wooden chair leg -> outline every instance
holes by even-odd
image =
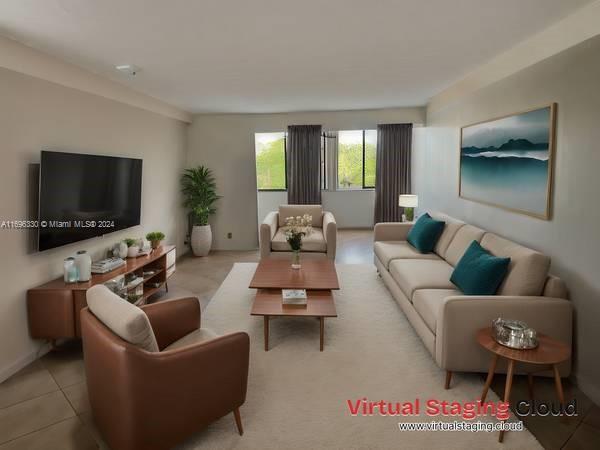
[[[446,374],[445,383],[444,387],[447,391],[450,387],[450,386],[452,375],[452,371],[448,371],[447,369]]]
[[[239,434],[242,435],[243,435],[243,430],[239,408],[237,408],[233,411],[235,419]]]

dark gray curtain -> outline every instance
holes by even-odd
[[[320,171],[321,125],[293,125],[288,127],[288,131],[286,144],[287,164],[287,177],[288,199],[288,204],[321,204]]]
[[[411,189],[411,158],[412,136],[412,124],[385,124],[378,125],[376,171],[375,223],[400,221],[403,210],[398,204],[398,198],[400,194],[409,194]]]

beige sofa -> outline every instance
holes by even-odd
[[[335,219],[332,213],[323,210],[321,205],[280,205],[279,210],[268,213],[260,227],[259,238],[261,258],[283,256],[288,256],[292,253],[286,240],[284,227],[286,218],[300,216],[307,214],[312,215],[312,232],[303,238],[302,252],[313,257],[327,257],[335,261],[337,240],[337,227]]]
[[[490,354],[479,346],[475,339],[476,331],[491,324],[492,319],[499,317],[522,320],[538,331],[571,345],[572,335],[572,304],[568,301],[566,286],[562,280],[548,274],[550,259],[545,255],[441,213],[429,213],[433,218],[445,221],[446,225],[432,254],[421,254],[405,241],[412,223],[380,223],[375,225],[374,240],[375,265],[384,282],[398,303],[438,365],[446,371],[446,387],[448,389],[452,372],[487,372],[490,364]],[[495,296],[466,296],[450,280],[451,272],[473,239],[496,256],[512,258],[508,273]],[[561,375],[566,376],[570,373],[571,365],[569,361],[560,366]],[[505,366],[499,366],[498,372],[505,370]]]

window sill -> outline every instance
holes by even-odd
[[[257,189],[258,192],[287,192],[287,189]]]
[[[338,188],[338,189],[330,191],[331,192],[352,192],[375,191],[375,188],[352,188],[342,189]]]

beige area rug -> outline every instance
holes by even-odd
[[[444,372],[438,368],[371,265],[338,265],[338,274],[342,289],[334,294],[339,317],[325,320],[325,352],[319,352],[319,321],[307,318],[279,318],[271,321],[269,353],[263,351],[263,317],[249,316],[255,291],[247,288],[256,267],[255,263],[238,263],[233,268],[203,313],[202,324],[221,334],[237,331],[248,331],[251,340],[250,363],[247,399],[241,410],[245,434],[238,436],[232,413],[224,417],[186,442],[180,449],[461,449],[468,448],[533,449],[542,448],[529,431],[507,433],[504,444],[498,444],[498,433],[478,432],[400,432],[397,424],[402,418],[374,416],[370,417],[351,416],[346,401],[366,397],[371,400],[408,401],[433,398],[451,401],[466,401],[478,399],[483,385],[481,376],[470,374],[457,374],[453,379],[453,388],[447,391],[443,389]],[[426,415],[411,421],[431,421]],[[498,400],[492,391],[488,400]]]

